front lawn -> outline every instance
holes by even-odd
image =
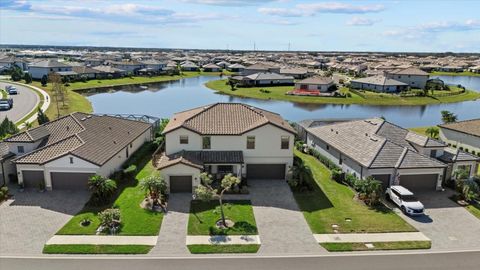
[[[94,235],[99,225],[99,220],[96,213],[113,206],[120,209],[122,224],[119,235],[157,235],[159,231],[163,216],[163,213],[154,212],[141,208],[140,204],[144,198],[145,193],[138,185],[139,180],[149,175],[155,170],[151,162],[151,158],[152,150],[150,145],[146,144],[133,155],[130,160],[139,160],[135,162],[140,170],[137,174],[134,181],[130,181],[129,183],[119,184],[117,193],[118,197],[110,204],[100,207],[85,206],[83,210],[72,218],[66,225],[57,232],[57,234],[64,235]],[[91,224],[84,228],[80,223],[85,218],[91,219]]]
[[[347,186],[332,180],[330,171],[314,157],[295,150],[295,154],[303,160],[306,166],[310,167],[316,184],[314,190],[309,192],[294,192],[294,196],[308,223],[313,233],[334,233],[334,229],[331,225],[338,225],[337,229],[339,233],[370,233],[393,232],[411,232],[416,230],[391,210],[383,205],[371,208],[354,199],[355,192]]]
[[[422,105],[459,102],[480,98],[480,93],[468,90],[463,93],[449,96],[440,96],[446,91],[435,91],[433,97],[403,97],[396,95],[385,93],[378,93],[365,91],[362,97],[346,88],[342,88],[340,92],[351,95],[345,98],[339,97],[330,97],[302,96],[286,95],[286,93],[293,90],[294,86],[253,87],[238,87],[232,92],[230,85],[225,84],[227,80],[216,80],[205,83],[206,87],[216,91],[219,93],[235,96],[267,100],[271,99],[276,100],[282,100],[301,103],[330,104],[354,104],[377,105],[384,105],[388,106],[395,105]],[[452,87],[452,92],[460,90],[455,87]]]
[[[216,209],[219,204],[216,200],[214,201],[206,202],[194,200],[191,203],[188,225],[188,235],[256,235],[258,233],[252,207],[250,201],[244,200],[226,201],[224,209],[226,218],[232,220],[236,224],[231,228],[222,230],[217,228],[215,224],[221,218],[220,213]]]
[[[364,251],[387,250],[401,250],[424,249],[431,249],[431,241],[400,241],[398,242],[381,242],[371,243],[375,246],[373,248],[369,248],[363,243],[325,243],[319,244],[327,250],[331,252],[354,251]]]
[[[43,249],[43,254],[146,254],[154,247],[147,245],[45,245]]]
[[[252,244],[250,245],[188,245],[187,247],[192,254],[202,254],[223,253],[255,253],[259,250],[260,246],[261,245]]]
[[[478,204],[473,204],[466,206],[466,209],[473,215],[479,219],[480,219],[480,205]]]

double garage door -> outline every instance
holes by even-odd
[[[247,180],[283,180],[285,179],[286,164],[247,164],[246,168],[247,172]]]
[[[430,191],[435,190],[438,177],[438,174],[420,174],[416,175],[400,175],[400,185],[408,189],[413,192],[418,191]],[[384,175],[372,175],[375,179],[381,181],[384,189],[386,189],[389,185],[390,174],[386,174]]]
[[[85,173],[63,172],[51,172],[52,189],[57,190],[84,190],[88,189],[88,179],[95,173]],[[44,183],[44,171],[33,171],[23,170],[22,173],[25,188],[39,188],[42,182]]]

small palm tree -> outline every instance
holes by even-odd
[[[114,194],[117,188],[116,182],[114,180],[108,179],[99,175],[95,175],[89,178],[88,184],[89,188],[92,192],[92,202],[96,204],[99,204],[107,202],[110,197]]]
[[[156,173],[153,174],[141,180],[139,184],[140,184],[141,189],[142,189],[147,192],[147,193],[149,197],[152,201],[152,208],[153,210],[154,206],[159,205],[163,195],[165,194],[167,189],[167,185],[163,178],[160,174]]]
[[[457,115],[449,111],[445,110],[444,109],[441,113],[443,123],[452,123],[457,121]]]
[[[426,129],[426,134],[432,138],[437,138],[439,134],[439,129],[436,127],[430,127]]]

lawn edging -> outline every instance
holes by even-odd
[[[44,254],[146,254],[155,246],[145,245],[78,245],[74,244],[62,245],[57,245],[45,245],[42,252]]]
[[[321,246],[330,252],[337,252],[360,251],[367,251],[390,250],[403,250],[426,249],[431,249],[431,241],[395,241],[393,242],[377,242],[373,243],[367,242],[341,243],[320,243]],[[368,247],[367,244],[371,244],[373,246]]]
[[[247,245],[187,245],[188,250],[193,254],[218,254],[225,253],[223,254],[236,253],[257,253],[260,247],[260,245],[254,244],[251,244]]]

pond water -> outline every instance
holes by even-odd
[[[440,111],[448,110],[457,114],[460,120],[476,118],[480,118],[480,100],[457,103],[431,105],[425,106],[388,106],[354,105],[308,104],[294,103],[285,101],[261,100],[235,97],[219,94],[205,87],[204,83],[210,80],[216,80],[220,77],[204,76],[188,78],[177,81],[153,84],[148,85],[148,89],[142,89],[137,86],[129,86],[115,87],[97,92],[93,89],[85,94],[92,103],[95,113],[112,113],[145,114],[165,118],[171,117],[173,113],[217,102],[240,102],[279,113],[288,120],[297,121],[305,119],[326,118],[363,118],[384,116],[387,120],[402,126],[407,127],[434,125],[440,123]],[[471,80],[467,78],[454,77],[450,80],[449,76],[438,76],[448,83],[465,85],[466,87],[480,91],[480,77],[476,77],[479,81]]]

